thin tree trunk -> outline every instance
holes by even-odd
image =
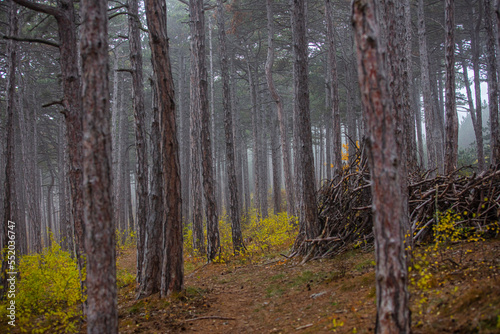
[[[254,206],[257,210],[258,216],[262,215],[261,208],[261,187],[259,173],[260,160],[259,147],[259,119],[257,101],[257,90],[255,81],[250,62],[248,59],[248,51],[247,53],[247,69],[250,88],[250,93],[252,109],[251,119],[252,121],[253,149],[253,157],[254,191]]]
[[[16,97],[16,84],[17,54],[17,44],[12,40],[8,40],[7,45],[8,61],[7,92],[6,125],[6,162],[4,183],[3,210],[2,224],[0,244],[0,249],[4,250],[11,245],[15,245],[16,224],[18,220],[16,216],[17,210],[16,190],[15,183],[16,178],[14,148],[15,135],[14,130],[14,116]],[[8,279],[15,278],[15,274],[8,274],[16,269],[9,266],[8,257],[3,255],[1,262],[0,283],[0,300],[4,300],[7,292],[9,288]],[[9,32],[11,36],[17,36],[18,32],[18,10],[16,5],[12,2],[9,3]]]
[[[190,88],[190,130],[191,150],[190,154],[191,160],[191,197],[193,202],[192,206],[193,232],[193,248],[197,250],[201,254],[205,254],[205,240],[203,230],[203,194],[201,180],[201,145],[200,141],[201,133],[201,106],[200,85],[201,79],[200,75],[201,71],[199,67],[199,57],[203,57],[198,53],[200,48],[204,45],[203,37],[196,35],[200,33],[196,25],[201,25],[201,29],[204,29],[203,21],[198,23],[192,16],[191,29],[191,65]]]
[[[486,51],[488,70],[487,69],[488,77],[488,90],[490,119],[491,135],[490,145],[491,149],[491,164],[495,166],[500,163],[500,138],[498,112],[499,114],[498,97],[497,64],[496,65],[495,49],[495,42],[492,15],[491,16],[492,9],[491,0],[484,0],[485,11],[484,9],[487,36]]]
[[[446,92],[446,103],[445,107],[446,111],[446,131],[445,154],[445,173],[449,174],[457,168],[458,154],[458,116],[456,108],[455,75],[455,42],[454,33],[455,29],[454,8],[454,0],[445,0],[445,34],[446,32],[445,45],[446,73],[446,82],[445,86]]]
[[[83,125],[84,132],[83,155],[84,220],[85,224],[85,243],[88,257],[86,262],[87,274],[87,292],[88,298],[87,333],[118,333],[118,327],[116,276],[115,231],[112,207],[113,203],[111,190],[112,186],[110,121],[108,67],[107,0],[83,0],[81,4],[82,8],[82,26],[80,48],[82,59],[83,87],[82,97],[84,114]]]
[[[67,158],[66,153],[67,151],[65,138],[66,134],[66,128],[63,117],[61,117],[59,126],[58,145],[58,169],[59,201],[59,219],[61,238],[61,245],[64,250],[72,252],[74,251],[73,236],[73,232],[69,213],[70,209],[68,205],[67,184]]]
[[[471,84],[468,75],[468,67],[464,57],[461,61],[464,84],[466,91],[467,100],[469,112],[470,113],[475,135],[476,141],[476,146],[478,158],[478,167],[479,171],[484,170],[484,152],[482,144],[482,125],[479,125],[477,118],[477,112],[474,107],[474,103],[471,88]],[[459,53],[462,54],[463,52],[463,48],[461,43],[459,43]],[[479,142],[482,145],[478,145]]]
[[[418,148],[418,154],[420,166],[423,167],[425,166],[425,159],[423,147],[423,143],[422,122],[421,109],[420,98],[420,94],[419,85],[413,85],[414,94],[413,101],[415,105],[415,119],[417,136]]]
[[[335,33],[332,15],[331,0],[325,0],[325,17],[327,28],[328,58],[328,62],[330,66],[331,89],[330,90],[332,105],[331,111],[333,120],[333,157],[334,173],[339,173],[342,169],[342,149],[340,115],[338,86],[337,69],[335,38]]]
[[[226,154],[226,165],[228,182],[229,202],[229,217],[231,222],[233,247],[235,252],[239,252],[244,248],[240,222],[241,214],[239,210],[238,186],[236,177],[235,154],[234,149],[233,126],[231,103],[229,68],[227,56],[226,42],[226,38],[222,0],[217,0],[217,23],[219,34],[219,51],[223,90],[224,130],[225,128]]]
[[[418,24],[419,46],[421,70],[421,78],[424,108],[427,150],[427,168],[433,170],[437,168],[437,160],[436,143],[437,139],[433,130],[433,123],[436,122],[434,115],[435,115],[434,106],[432,100],[430,79],[429,76],[429,62],[426,36],[426,32],[424,10],[424,4],[423,0],[418,0],[418,8],[417,12],[418,16]]]
[[[143,83],[142,54],[141,46],[139,12],[138,8],[139,4],[139,0],[127,0],[128,11],[132,15],[128,15],[130,58],[132,73],[132,89],[135,129],[136,167],[136,187],[137,207],[136,211],[137,229],[137,244],[138,262],[142,261],[144,254],[144,245],[146,224],[148,217],[148,185],[147,150],[147,142],[145,139],[145,117]],[[141,277],[141,269],[139,264],[138,269],[137,276]]]
[[[377,2],[373,0],[353,0],[353,22],[355,29],[356,44],[358,59],[358,71],[364,111],[367,123],[369,154],[373,202],[376,266],[377,310],[376,333],[410,333],[409,295],[407,289],[408,277],[404,252],[402,226],[406,226],[403,201],[401,194],[400,165],[394,157],[400,156],[396,135],[397,123],[395,112],[399,112],[393,105],[394,98],[390,92],[386,51],[380,36],[377,15]]]
[[[326,164],[326,176],[327,180],[332,180],[332,169],[333,165],[332,160],[332,145],[333,141],[332,128],[333,119],[332,118],[330,105],[331,101],[331,95],[330,91],[331,87],[331,76],[329,73],[328,54],[324,63],[325,79],[325,112],[323,115],[323,120],[325,123],[326,131],[325,136],[326,152],[325,156]]]
[[[153,94],[153,118],[151,128],[151,156],[153,163],[150,178],[151,176],[149,200],[148,220],[146,226],[145,234],[144,255],[143,262],[141,263],[143,276],[141,280],[140,290],[138,294],[138,298],[147,297],[160,291],[161,283],[164,237],[162,224],[165,219],[165,214],[163,202],[163,176],[162,167],[160,163],[162,158],[160,149],[161,143],[161,139],[159,126],[158,99],[153,82],[152,88]]]
[[[471,109],[471,115],[475,132],[478,161],[478,167],[480,171],[485,170],[485,160],[483,134],[482,113],[482,105],[480,80],[480,65],[479,61],[480,53],[479,55],[480,43],[480,31],[482,19],[483,7],[481,0],[479,0],[478,3],[479,7],[477,20],[472,28],[473,23],[472,12],[470,15],[471,35],[472,62],[474,75],[474,84],[476,101],[475,116],[476,117],[472,117],[473,109]],[[474,118],[477,120],[474,122]]]
[[[268,50],[265,68],[267,82],[270,93],[275,103],[276,103],[279,127],[283,160],[283,167],[285,179],[285,186],[287,206],[287,212],[291,215],[295,215],[295,201],[294,196],[295,192],[294,188],[290,147],[283,108],[283,104],[281,98],[274,85],[272,73],[272,69],[274,62],[274,29],[273,18],[274,20],[272,1],[270,0],[266,0],[267,16],[268,42]]]
[[[403,117],[403,131],[405,152],[407,169],[411,171],[417,169],[417,152],[415,126],[414,122],[415,118],[412,100],[413,73],[412,50],[412,30],[411,7],[410,0],[405,0],[400,11],[404,13],[404,24],[405,32],[403,38],[404,51],[402,58],[402,70],[404,83],[401,87],[403,91],[403,108],[404,112]]]
[[[267,123],[264,106],[261,102],[259,109],[260,113],[258,120],[259,122],[259,128],[261,131],[257,134],[259,135],[258,142],[259,147],[258,152],[260,165],[259,163],[258,175],[261,184],[260,188],[261,192],[260,196],[261,202],[261,212],[262,218],[268,218],[268,170],[269,172],[268,163],[268,151],[267,128]],[[263,97],[261,94],[260,101],[263,101]]]
[[[308,57],[306,33],[306,5],[304,0],[293,0],[292,5],[292,24],[294,59],[293,63],[294,75],[294,95],[295,99],[294,104],[295,124],[298,142],[296,146],[298,159],[295,162],[301,167],[298,169],[301,174],[299,178],[301,186],[299,190],[302,194],[303,205],[301,208],[299,222],[306,237],[310,239],[317,237],[320,232],[320,227],[318,223],[314,171],[314,160],[312,150],[312,140],[310,116],[308,82]]]
[[[271,148],[272,169],[273,189],[273,209],[275,215],[281,212],[281,174],[280,151],[278,136],[278,125],[277,118],[275,113],[271,112],[269,116],[270,119],[269,124],[270,124]]]
[[[169,53],[167,30],[167,12],[165,2],[160,0],[145,0],[147,23],[148,21],[150,47],[152,51],[152,60],[158,100],[159,125],[161,142],[161,161],[163,169],[163,203],[166,213],[163,218],[164,238],[164,243],[160,295],[164,297],[179,292],[183,289],[183,250],[181,190],[179,156],[179,148],[177,140],[177,131],[175,109],[175,98]]]

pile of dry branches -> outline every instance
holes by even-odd
[[[485,229],[487,225],[498,221],[500,214],[500,169],[491,169],[478,175],[463,176],[465,170],[461,169],[447,176],[431,176],[432,172],[409,174],[409,217],[414,241],[419,242],[427,238],[432,238],[432,229],[435,224],[436,218],[442,213],[449,211],[460,215],[461,219],[455,222],[456,226],[467,227],[471,229]],[[304,260],[332,257],[354,247],[371,247],[373,243],[373,228],[371,203],[370,175],[366,162],[361,159],[359,152],[358,157],[335,178],[324,185],[319,192],[318,196],[319,204],[319,220],[322,227],[322,234],[314,239],[302,240],[294,245],[294,255],[301,255],[305,256]]]

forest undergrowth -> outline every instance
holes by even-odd
[[[205,257],[191,247],[190,233],[185,229],[185,292],[162,300],[156,295],[137,301],[136,296],[134,234],[118,238],[117,282],[119,289],[119,311],[120,333],[159,333],[182,332],[223,333],[288,333],[293,332],[314,333],[373,333],[376,308],[375,301],[375,279],[373,250],[369,247],[356,244],[332,259],[322,259],[301,264],[301,257],[286,258],[297,234],[297,220],[283,213],[263,219],[248,219],[243,226],[246,237],[246,253],[234,254],[232,250],[230,225],[223,219],[221,223],[221,250],[217,262],[206,264]],[[439,214],[439,222],[433,230],[433,241],[419,244],[412,250],[409,269],[412,318],[412,328],[415,333],[500,333],[500,244],[498,223],[492,223],[483,231],[462,228],[455,223],[463,217],[450,211]],[[81,310],[82,296],[75,261],[54,242],[51,247],[44,249],[43,253],[23,257],[20,263],[20,278],[17,295],[19,318],[15,329],[9,328],[3,320],[0,332],[27,333],[84,333],[86,329]],[[6,305],[1,306],[0,316],[5,319]]]

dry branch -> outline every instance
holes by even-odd
[[[451,210],[455,214],[460,214],[461,220],[455,224],[467,228],[484,230],[490,223],[499,221],[500,211],[500,169],[491,169],[478,175],[465,176],[466,167],[445,175],[432,177],[430,171],[413,173],[408,176],[409,209],[413,240],[419,242],[430,240],[437,215]],[[357,156],[350,165],[344,167],[342,174],[327,182],[319,191],[318,197],[319,205],[319,221],[322,233],[317,238],[307,239],[301,234],[297,239],[293,248],[294,255],[304,256],[306,260],[332,257],[355,247],[371,247],[373,243],[373,228],[371,203],[370,174],[362,155],[362,151],[358,151]]]

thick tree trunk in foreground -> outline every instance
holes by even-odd
[[[83,151],[83,171],[85,244],[88,256],[86,265],[87,273],[87,292],[88,298],[87,333],[118,333],[117,293],[116,286],[115,229],[113,218],[112,180],[111,161],[111,138],[108,70],[107,0],[82,0],[82,27],[80,49],[82,60],[83,85],[82,106],[85,111],[83,123],[84,134]]]
[[[445,45],[446,75],[446,82],[445,86],[446,94],[446,102],[445,106],[446,120],[445,125],[446,123],[445,158],[445,173],[449,174],[457,168],[458,154],[458,117],[456,108],[455,77],[455,42],[454,33],[455,29],[454,8],[454,0],[445,0],[445,34],[446,32]]]
[[[299,190],[302,194],[303,204],[300,209],[300,218],[299,222],[302,230],[308,239],[313,239],[319,235],[320,229],[318,224],[313,155],[312,148],[312,139],[309,104],[308,77],[308,58],[306,34],[306,21],[305,0],[293,0],[292,5],[292,22],[293,38],[294,60],[293,64],[294,74],[294,89],[295,103],[294,107],[295,121],[295,126],[298,141],[296,146],[298,158],[295,163],[300,165],[298,171],[303,174],[299,177],[301,186]]]
[[[353,5],[353,24],[355,28],[356,45],[358,58],[358,71],[364,111],[367,123],[370,167],[372,179],[372,186],[376,263],[377,312],[376,333],[410,333],[410,315],[408,305],[407,274],[402,231],[401,227],[406,225],[401,194],[400,163],[395,157],[400,157],[396,137],[397,124],[395,112],[401,112],[393,108],[393,98],[389,89],[387,55],[381,39],[377,16],[377,0],[354,0]]]
[[[153,65],[158,101],[159,125],[161,141],[161,161],[163,168],[163,202],[165,213],[163,222],[165,239],[164,244],[160,295],[164,297],[179,292],[183,289],[183,251],[182,218],[181,185],[180,176],[179,153],[175,109],[175,98],[168,46],[166,4],[160,0],[146,0],[145,3]]]
[[[236,177],[235,156],[233,134],[233,122],[230,98],[231,100],[229,69],[227,55],[226,38],[222,0],[217,0],[217,22],[219,33],[219,51],[223,90],[224,125],[226,146],[226,164],[228,181],[229,203],[229,216],[231,223],[233,248],[235,252],[241,251],[244,247],[240,220],[241,216],[238,194],[238,186]]]

